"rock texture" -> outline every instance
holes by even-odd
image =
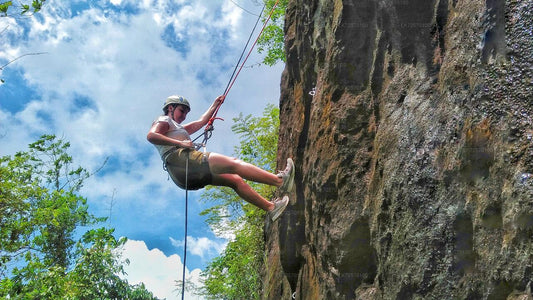
[[[263,295],[265,299],[457,299],[531,299],[533,259],[533,1],[509,0],[290,0],[286,16],[286,68],[282,77],[279,165],[284,167],[286,157],[293,157],[297,166],[296,185],[289,208],[280,220],[266,226],[266,265]]]

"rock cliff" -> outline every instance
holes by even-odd
[[[533,4],[532,0],[290,0],[286,14],[285,39],[287,62],[282,78],[280,104],[279,166],[284,166],[286,157],[293,157],[296,164],[296,187],[287,211],[279,221],[266,225],[266,267],[264,277],[264,299],[382,299],[531,299],[533,259]]]

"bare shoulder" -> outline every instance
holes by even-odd
[[[168,131],[170,127],[168,121],[165,120],[161,118],[158,118],[158,119],[154,121],[151,127],[150,132],[152,132],[163,133]]]

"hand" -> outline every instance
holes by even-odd
[[[194,148],[194,145],[192,141],[190,140],[183,140],[185,141],[180,141],[181,147],[186,148]]]
[[[218,106],[219,105],[223,103],[225,99],[225,95],[220,95],[222,96],[218,96],[215,100],[215,102]]]

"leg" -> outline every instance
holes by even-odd
[[[274,204],[264,198],[260,195],[247,184],[239,175],[233,174],[213,174],[213,180],[212,184],[216,186],[226,186],[231,188],[242,198],[248,202],[266,211],[270,211],[274,208]]]
[[[229,157],[215,153],[211,153],[209,157],[209,164],[212,174],[236,174],[245,179],[260,183],[266,184],[278,187],[281,186],[283,180],[278,176],[253,165],[235,158]]]

